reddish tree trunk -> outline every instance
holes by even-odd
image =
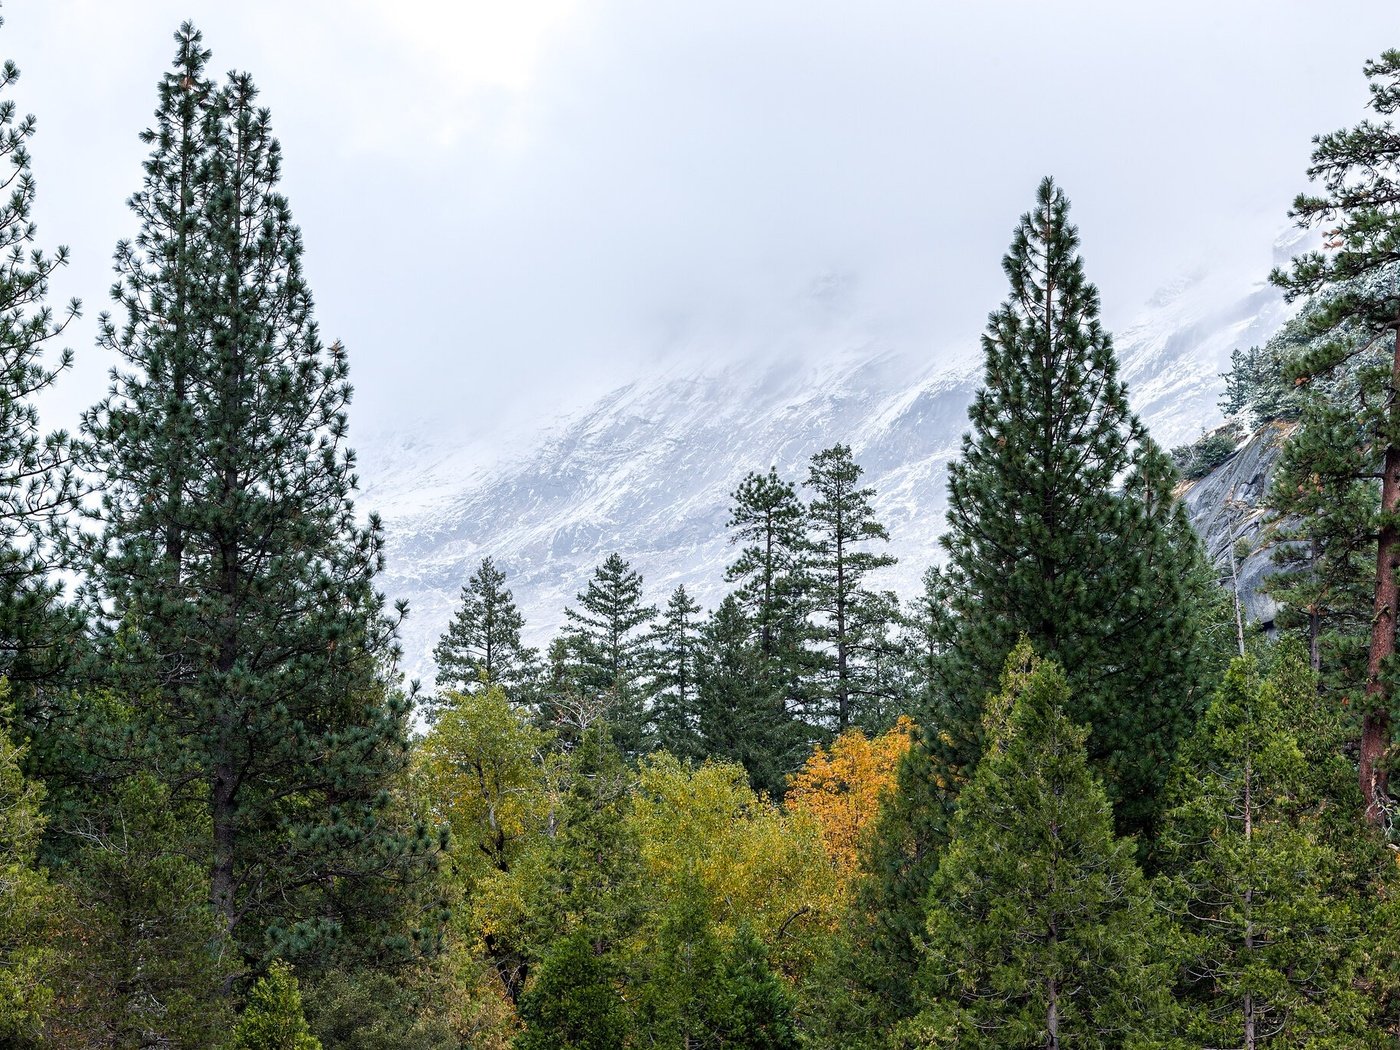
[[[1387,444],[1384,456],[1381,499],[1382,526],[1379,532],[1374,610],[1367,666],[1366,703],[1363,719],[1359,764],[1359,779],[1368,823],[1379,824],[1383,818],[1388,790],[1386,759],[1389,742],[1388,690],[1382,676],[1383,666],[1394,652],[1397,611],[1400,601],[1395,572],[1400,555],[1400,539],[1393,518],[1400,509],[1400,448]],[[1393,423],[1400,414],[1400,326],[1397,330],[1388,412]]]

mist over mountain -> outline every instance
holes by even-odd
[[[644,575],[649,603],[660,604],[679,583],[710,608],[725,594],[724,569],[733,556],[725,530],[731,491],[746,473],[773,465],[788,479],[802,480],[812,454],[839,442],[852,445],[900,562],[876,581],[903,596],[913,593],[926,566],[942,559],[937,540],[944,528],[946,472],[967,427],[966,409],[981,380],[975,352],[918,359],[891,339],[846,323],[805,329],[777,353],[734,354],[732,347],[671,358],[547,428],[502,440],[458,441],[449,425],[381,434],[360,442],[364,491],[359,505],[382,513],[389,535],[389,567],[379,582],[391,598],[408,598],[412,612],[403,632],[406,672],[432,684],[431,650],[456,608],[460,587],[485,555],[506,572],[533,644],[544,644],[563,622],[563,612],[607,553],[618,550]],[[1203,270],[1179,278],[1153,295],[1114,336],[1134,406],[1164,448],[1188,441],[1220,420],[1217,402],[1232,349],[1263,342],[1289,313],[1274,288]],[[1297,247],[1287,238],[1275,250],[1283,258]]]

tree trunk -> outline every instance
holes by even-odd
[[[1388,787],[1388,775],[1385,765],[1389,741],[1388,691],[1382,676],[1384,665],[1394,652],[1396,623],[1400,594],[1397,590],[1395,571],[1400,555],[1400,536],[1393,520],[1400,507],[1400,448],[1388,443],[1384,455],[1381,498],[1382,521],[1378,539],[1375,599],[1367,667],[1366,701],[1360,746],[1359,779],[1368,823],[1380,824],[1384,817]],[[1398,321],[1387,412],[1392,428],[1400,421],[1400,319]]]

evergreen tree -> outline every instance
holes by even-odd
[[[702,628],[697,681],[698,728],[702,756],[742,764],[754,788],[780,797],[788,774],[795,768],[806,745],[807,731],[786,711],[783,692],[772,688],[762,673],[762,661],[753,627],[736,596],[731,593],[721,603]]]
[[[839,444],[813,455],[806,484],[815,493],[808,509],[810,556],[808,574],[812,605],[820,617],[816,634],[829,651],[826,691],[834,705],[835,732],[843,734],[864,706],[876,701],[881,695],[870,669],[869,651],[882,648],[885,633],[894,616],[888,596],[870,591],[863,585],[870,572],[896,564],[895,557],[866,549],[875,541],[888,542],[888,531],[876,520],[871,502],[875,490],[858,486],[862,470],[853,460],[850,446]]]
[[[737,558],[726,570],[726,582],[740,582],[739,595],[758,631],[759,648],[764,660],[774,660],[778,655],[782,629],[799,598],[802,587],[806,515],[793,484],[782,479],[772,467],[766,475],[751,471],[732,492],[729,524],[731,545],[743,544]]]
[[[1255,1047],[1390,1044],[1371,1028],[1375,1003],[1359,988],[1366,941],[1379,942],[1379,932],[1366,916],[1368,902],[1341,879],[1349,860],[1332,847],[1325,810],[1356,793],[1327,774],[1330,756],[1306,753],[1297,734],[1317,705],[1311,674],[1297,652],[1289,652],[1265,680],[1252,658],[1236,659],[1198,729],[1183,750],[1171,786],[1160,850],[1163,867],[1162,894],[1179,931],[1184,1033],[1194,1045]],[[1301,695],[1286,699],[1288,683]]]
[[[244,1012],[234,1030],[233,1050],[322,1050],[322,1043],[312,1035],[304,1017],[299,986],[289,967],[279,961],[273,963],[267,975],[259,979],[249,996]]]
[[[636,1027],[646,1032],[649,1045],[670,1048],[719,1045],[714,1025],[719,989],[722,952],[703,889],[691,875],[662,904],[655,935],[642,957],[637,992],[638,1005]]]
[[[32,211],[37,194],[27,145],[37,129],[34,116],[19,117],[13,98],[0,100],[0,246],[0,670],[14,686],[49,679],[72,653],[75,629],[67,612],[57,605],[57,590],[47,577],[56,564],[62,533],[62,515],[75,505],[80,490],[70,464],[67,434],[42,434],[34,401],[72,364],[71,350],[63,349],[51,364],[43,359],[46,352],[80,310],[75,299],[58,319],[46,303],[51,275],[68,263],[67,249],[60,247],[50,256],[37,247]],[[40,722],[44,716],[28,712],[33,700],[23,688],[15,695],[24,723]],[[0,66],[0,93],[7,93],[21,75],[13,62]]]
[[[1090,754],[1105,775],[1121,828],[1147,828],[1164,770],[1201,703],[1200,626],[1186,582],[1202,579],[1203,556],[1170,497],[1170,462],[1150,443],[1128,405],[1109,334],[1100,327],[1098,291],[1086,279],[1064,193],[1045,179],[1033,210],[1023,216],[1003,265],[1011,285],[1011,297],[991,316],[983,340],[985,379],[969,412],[973,431],[964,437],[961,459],[950,467],[948,548],[958,635],[949,666],[948,709],[935,712],[931,725],[965,748],[958,765],[976,761],[979,745],[973,715],[1020,632],[1071,675],[1071,716],[1090,727]]]
[[[360,527],[351,498],[356,482],[346,440],[347,362],[342,345],[322,346],[302,268],[302,239],[277,188],[281,153],[249,77],[239,73],[217,89],[202,78],[208,53],[188,23],[178,32],[175,68],[164,80],[144,186],[131,201],[143,225],[136,242],[119,246],[115,295],[127,321],[103,320],[103,343],[122,356],[129,370],[114,370],[111,394],[85,416],[86,454],[105,480],[101,532],[87,542],[96,616],[104,623],[126,687],[148,697],[164,774],[177,792],[196,792],[210,808],[208,859],[214,908],[249,959],[275,952],[309,953],[336,941],[387,950],[390,932],[370,920],[393,900],[382,887],[417,874],[430,847],[424,836],[384,820],[385,784],[406,762],[408,703],[389,687],[395,632],[372,582],[382,563],[382,533],[376,517]]]
[[[1168,1010],[1165,964],[1156,957],[1157,923],[1146,884],[1134,861],[1132,841],[1115,838],[1109,799],[1089,768],[1084,746],[1087,734],[1064,715],[1070,690],[1057,665],[1035,661],[1024,644],[1008,660],[1010,691],[994,700],[988,712],[989,749],[962,795],[949,844],[931,884],[925,959],[920,972],[926,1010],[909,1026],[910,1045],[994,1047],[1117,1047],[1152,1033]]]
[[[532,908],[537,933],[532,939],[537,954],[560,935],[582,929],[599,945],[614,943],[634,931],[643,904],[637,839],[626,821],[630,805],[633,777],[604,722],[589,728],[570,757],[568,788],[559,804],[540,900]]]
[[[208,816],[197,803],[177,799],[151,774],[138,774],[119,781],[112,795],[95,801],[63,831],[80,845],[65,858],[64,881],[70,903],[60,910],[65,929],[60,998],[51,1034],[60,1044],[75,1046],[212,1046],[224,1037],[232,1017],[220,985],[229,963],[219,917],[209,908],[207,868],[196,860],[208,835]]]
[[[698,615],[701,609],[681,585],[672,593],[662,617],[649,633],[648,646],[649,675],[646,689],[656,746],[680,757],[702,757],[702,749],[698,733],[697,702],[697,669],[700,645]]]
[[[739,584],[737,595],[756,633],[760,672],[766,689],[782,695],[785,708],[795,715],[817,715],[813,679],[817,662],[809,620],[810,602],[807,574],[806,512],[792,483],[782,479],[772,467],[766,475],[751,471],[732,492],[729,524],[731,545],[740,545],[739,554],[726,570],[726,581]]]
[[[487,556],[462,590],[460,604],[447,630],[434,650],[438,687],[468,693],[478,690],[482,683],[500,685],[512,698],[518,698],[524,685],[533,675],[537,652],[524,646],[521,639],[524,621],[515,604],[510,590],[504,586],[506,577]]]
[[[605,699],[603,710],[619,747],[628,755],[637,755],[646,750],[648,732],[647,713],[643,706],[642,678],[646,668],[646,628],[656,617],[656,606],[642,604],[642,577],[618,554],[612,553],[595,569],[586,589],[578,597],[578,607],[563,610],[569,624],[565,635],[577,664],[579,685],[585,693]]]
[[[796,1050],[801,1044],[793,1020],[793,1000],[790,992],[769,964],[767,951],[752,931],[741,926],[732,940],[721,970],[717,1002],[713,1008],[720,1037],[716,1045],[737,1050]]]
[[[922,576],[922,588],[901,617],[902,635],[901,651],[904,657],[909,706],[919,721],[932,722],[929,716],[941,699],[948,696],[947,666],[956,632],[956,624],[952,608],[953,597],[946,576],[938,567],[929,567]]]
[[[1365,517],[1376,553],[1361,728],[1359,775],[1367,821],[1382,823],[1388,806],[1388,759],[1392,714],[1390,664],[1395,651],[1400,592],[1395,570],[1400,561],[1400,341],[1400,291],[1394,278],[1400,259],[1400,134],[1389,119],[1400,109],[1400,51],[1391,50],[1364,66],[1370,89],[1369,107],[1382,121],[1364,120],[1356,126],[1316,137],[1308,177],[1322,186],[1319,195],[1299,194],[1290,214],[1303,228],[1325,224],[1328,241],[1323,250],[1302,254],[1288,271],[1276,270],[1272,276],[1289,300],[1316,297],[1305,324],[1311,334],[1330,336],[1294,366],[1300,383],[1337,374],[1374,343],[1390,347],[1384,366],[1362,368],[1357,377],[1361,393],[1357,417],[1349,422],[1353,433],[1339,446],[1329,446],[1327,428],[1306,428],[1307,442],[1291,450],[1296,462],[1312,464],[1316,476],[1362,484],[1368,495]],[[1378,493],[1372,486],[1376,474],[1381,479]]]
[[[522,1001],[520,1015],[526,1027],[513,1043],[517,1050],[614,1050],[624,1046],[629,1027],[620,991],[621,974],[610,953],[598,947],[585,929],[581,928],[557,941],[541,965],[538,976]]]

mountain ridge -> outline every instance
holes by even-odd
[[[800,482],[811,454],[839,442],[851,445],[900,563],[870,581],[905,596],[915,593],[925,567],[940,560],[947,463],[958,453],[981,370],[964,361],[922,366],[875,339],[850,338],[831,353],[799,360],[792,355],[709,365],[678,362],[623,384],[507,452],[430,435],[392,435],[373,443],[362,460],[366,484],[360,503],[381,511],[389,541],[389,565],[379,584],[393,598],[408,597],[412,614],[403,631],[405,672],[431,685],[431,649],[455,610],[461,586],[485,555],[504,571],[526,621],[529,642],[542,645],[563,622],[563,612],[607,553],[618,550],[644,576],[647,602],[658,604],[681,582],[704,607],[714,607],[725,592],[724,568],[733,555],[725,533],[730,493],[745,473],[774,466],[786,478]],[[1116,338],[1121,370],[1135,408],[1164,447],[1188,441],[1220,420],[1216,403],[1231,349],[1264,341],[1290,313],[1276,292],[1260,282],[1235,293],[1197,273],[1154,296]]]

